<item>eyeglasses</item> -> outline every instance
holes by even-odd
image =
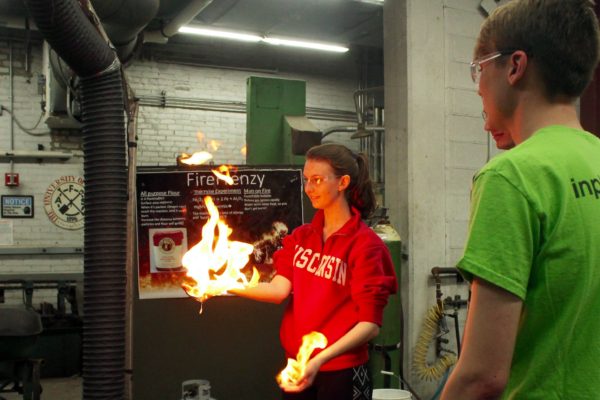
[[[315,175],[308,178],[303,178],[303,183],[305,187],[309,185],[310,184],[316,187],[320,186],[323,182],[339,177],[332,175],[323,176]]]
[[[470,63],[470,69],[471,77],[474,83],[478,85],[480,78],[483,65],[496,59],[502,56],[511,54],[515,51],[496,51],[498,52],[491,53],[484,56],[475,60]]]

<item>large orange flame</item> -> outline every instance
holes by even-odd
[[[248,262],[253,249],[252,244],[227,240],[232,231],[224,221],[220,220],[218,210],[211,197],[207,195],[204,199],[210,217],[202,229],[202,240],[186,252],[182,259],[182,264],[186,269],[186,274],[188,278],[182,285],[187,294],[202,302],[210,297],[225,294],[230,290],[256,286],[260,277],[258,271],[254,267],[252,277],[249,282],[242,270]],[[215,228],[218,228],[218,236],[215,244]]]
[[[208,161],[214,157],[210,153],[203,151],[199,152],[195,152],[191,156],[183,152],[180,158],[180,162],[189,165],[196,165],[203,164]]]
[[[276,379],[280,386],[293,386],[297,385],[304,374],[307,365],[311,355],[315,349],[321,349],[326,347],[328,342],[326,337],[321,332],[312,332],[303,336],[301,345],[297,355],[296,359],[288,358],[286,367],[277,375]]]

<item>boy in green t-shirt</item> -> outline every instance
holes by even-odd
[[[458,267],[472,285],[472,295],[460,358],[442,393],[442,400],[496,399],[599,399],[600,392],[600,139],[583,130],[578,119],[575,102],[589,83],[599,58],[600,34],[592,0],[513,0],[493,12],[483,24],[475,48],[471,71],[483,103],[486,130],[492,134],[499,148],[513,148],[492,159],[474,178],[468,240]]]

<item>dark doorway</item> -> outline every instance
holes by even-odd
[[[592,81],[581,97],[580,108],[580,112],[581,122],[584,129],[600,137],[600,112],[597,111],[600,110],[600,68],[597,68]],[[596,3],[595,6],[596,15],[600,17],[600,3]]]

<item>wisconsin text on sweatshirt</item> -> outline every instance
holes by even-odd
[[[296,244],[293,264],[295,268],[305,269],[316,276],[322,277],[343,286],[346,286],[347,267],[347,263],[340,259],[334,256],[328,255],[321,256],[321,254],[310,249],[306,249]]]

